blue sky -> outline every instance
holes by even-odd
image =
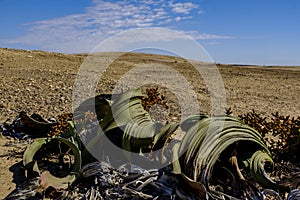
[[[123,0],[113,1],[91,0],[0,0],[0,22],[1,26],[0,37],[0,47],[5,47],[27,49],[33,49],[69,53],[89,52],[102,41],[120,32],[134,28],[161,27],[179,31],[190,36],[202,45],[216,62],[223,63],[257,64],[264,65],[300,65],[300,1],[296,0],[194,0],[181,1],[170,0]],[[165,35],[161,37],[169,37]]]

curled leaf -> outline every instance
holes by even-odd
[[[75,180],[76,175],[79,171],[81,167],[81,155],[79,150],[75,144],[66,139],[57,137],[55,138],[39,138],[34,141],[26,150],[23,156],[23,162],[24,166],[28,168],[29,165],[30,167],[30,163],[34,163],[31,170],[39,174],[40,174],[41,181],[40,184],[40,188],[45,189],[50,186],[51,186],[57,189],[65,188]],[[74,156],[74,163],[71,167],[68,175],[62,178],[58,177],[56,177],[46,170],[46,171],[41,172],[42,170],[38,167],[36,159],[35,161],[35,156],[39,150],[44,146],[42,145],[52,145],[56,143],[50,143],[56,141],[57,141],[61,142],[66,145],[70,148]]]
[[[227,150],[234,147],[237,153],[238,162],[242,163],[244,161],[253,157],[257,159],[249,169],[255,178],[260,184],[269,186],[270,187],[274,187],[275,183],[266,177],[264,170],[264,166],[262,163],[267,162],[272,164],[272,160],[270,156],[270,153],[261,136],[258,132],[242,123],[242,122],[235,118],[226,116],[221,116],[210,118],[204,115],[197,116],[193,116],[183,122],[183,130],[187,130],[187,132],[183,139],[179,149],[179,155],[183,155],[181,162],[181,166],[186,166],[181,170],[195,181],[199,180],[205,184],[209,184],[215,166],[221,155],[230,158],[233,152],[227,152]],[[260,152],[256,154],[258,150]]]

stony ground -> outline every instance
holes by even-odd
[[[61,113],[72,112],[72,94],[74,81],[78,75],[78,70],[83,63],[87,55],[68,55],[36,51],[28,51],[9,49],[0,49],[0,123],[10,122],[17,117],[20,111],[25,111],[29,114],[37,113],[46,118],[54,117]],[[101,78],[97,86],[97,93],[108,93],[112,92],[116,83],[120,83],[120,90],[125,90],[130,87],[128,80],[131,84],[153,79],[165,84],[172,83],[172,91],[166,87],[162,87],[162,91],[166,96],[171,107],[169,111],[170,118],[180,119],[180,112],[186,112],[180,102],[188,103],[184,92],[192,90],[197,95],[197,103],[201,112],[211,113],[216,104],[211,103],[212,95],[217,95],[222,93],[213,94],[204,80],[197,72],[193,66],[203,67],[201,72],[208,72],[213,66],[197,62],[188,62],[184,59],[165,56],[145,54],[125,54],[118,58],[119,54],[113,53],[106,53],[89,58],[105,65],[111,63]],[[248,66],[216,65],[222,79],[216,83],[226,89],[226,108],[231,107],[234,115],[250,112],[253,109],[267,116],[276,111],[284,115],[300,116],[300,67]],[[26,145],[4,137],[0,135],[0,198],[4,197],[15,188],[15,184],[21,176],[16,170],[21,165],[22,153]],[[191,90],[186,89],[183,79],[188,81]],[[129,74],[128,78],[123,74]]]

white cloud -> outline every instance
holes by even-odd
[[[219,39],[234,39],[234,37],[230,36],[226,36],[213,34],[203,33],[199,33],[195,31],[185,31],[184,33],[189,36],[196,40],[202,40]]]
[[[2,41],[0,40],[2,44],[21,44],[25,45],[36,46],[44,50],[70,53],[81,52],[88,52],[103,40],[117,33],[133,28],[140,28],[158,26],[168,27],[173,23],[192,18],[189,14],[191,10],[199,8],[197,5],[190,2],[184,3],[170,3],[166,0],[121,0],[115,1],[93,0],[94,5],[86,8],[84,13],[71,15],[50,20],[38,21],[24,25],[28,28],[28,34],[21,37]],[[196,39],[226,38],[222,36],[204,34],[200,34],[194,30],[187,33]],[[162,37],[171,37],[163,35]]]
[[[173,12],[178,13],[189,14],[191,10],[198,8],[198,5],[194,4],[190,2],[182,3],[176,3],[170,2],[169,5],[171,7]]]
[[[183,19],[179,16],[178,15],[175,19],[176,22],[178,22],[182,20]]]

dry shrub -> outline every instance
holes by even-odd
[[[275,160],[281,160],[300,161],[300,116],[296,118],[294,117],[280,115],[278,112],[272,113],[271,117],[265,117],[253,110],[252,112],[239,116],[244,122],[246,124],[260,132],[268,145],[273,155]]]

